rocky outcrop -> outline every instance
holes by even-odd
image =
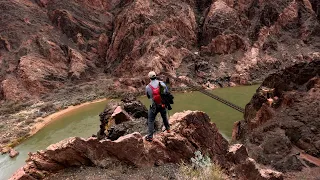
[[[156,1],[136,0],[130,3],[119,13],[115,19],[115,24],[114,31],[111,43],[107,53],[107,62],[106,71],[110,71],[114,75],[127,77],[134,76],[140,76],[142,72],[145,75],[148,71],[153,70],[157,72],[166,71],[172,72],[179,67],[183,58],[196,43],[197,39],[197,27],[194,10],[186,2],[169,0]]]
[[[229,171],[235,174],[234,178],[243,180],[250,179],[262,180],[267,179],[282,180],[283,178],[283,173],[282,173],[260,165],[253,159],[249,157],[246,149],[244,145],[240,144],[235,144],[230,146],[227,155],[227,157],[229,161],[234,163],[235,165]]]
[[[245,114],[245,120],[236,124],[233,136],[237,139],[243,141],[248,150],[250,157],[265,165],[270,165],[283,172],[289,171],[300,170],[309,166],[316,166],[320,160],[320,150],[318,144],[320,135],[320,131],[317,130],[320,125],[319,109],[320,101],[319,77],[320,71],[320,60],[316,60],[312,62],[299,64],[286,69],[281,72],[270,75],[262,84],[246,107]],[[271,93],[266,95],[262,89],[274,89]],[[303,156],[305,152],[308,156]],[[270,105],[268,101],[272,102]]]
[[[108,48],[110,34],[111,32],[113,15],[107,11],[117,6],[118,1],[110,1],[111,5],[96,1],[75,1],[38,0],[34,1],[1,1],[1,13],[7,17],[0,20],[2,26],[0,29],[0,56],[1,62],[0,75],[2,99],[15,101],[23,99],[34,98],[38,98],[45,94],[51,94],[54,89],[60,89],[66,86],[70,81],[72,85],[80,81],[88,81],[95,71],[99,72],[98,67],[104,61],[105,55],[104,51]],[[12,92],[8,92],[7,88],[12,88]]]
[[[211,123],[209,118],[205,113],[197,111],[187,111],[182,113],[177,113],[170,118],[171,129],[172,133],[160,133],[156,135],[152,143],[145,141],[140,133],[134,133],[123,136],[116,140],[112,141],[107,139],[99,140],[93,137],[86,139],[74,137],[62,141],[56,144],[51,145],[44,151],[40,151],[36,153],[31,153],[26,165],[15,173],[11,179],[30,179],[34,178],[39,179],[43,178],[53,172],[56,172],[62,169],[73,166],[92,165],[103,167],[109,166],[113,163],[119,161],[139,167],[146,167],[161,163],[178,163],[182,160],[188,161],[193,155],[194,151],[200,148],[203,153],[207,154],[216,162],[223,166],[227,163],[225,157],[228,147],[228,143],[218,131],[215,124]]]
[[[129,95],[121,100],[121,102],[112,102],[108,103],[106,107],[102,113],[100,113],[100,128],[97,134],[98,139],[102,139],[106,137],[111,140],[115,140],[124,135],[129,134],[134,132],[138,132],[143,135],[147,134],[146,122],[147,123],[148,112],[147,108],[143,105],[141,101],[137,100],[134,96]],[[158,119],[155,124],[156,130],[160,130]]]

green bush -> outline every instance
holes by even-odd
[[[223,171],[220,166],[216,165],[217,164],[212,163],[210,157],[206,156],[203,156],[201,152],[199,151],[194,152],[195,156],[196,157],[191,158],[191,164],[183,163],[180,164],[178,179],[185,180],[183,179],[198,180],[223,180]]]

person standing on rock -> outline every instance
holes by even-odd
[[[146,140],[151,142],[153,140],[154,126],[155,119],[159,111],[163,120],[163,123],[165,127],[167,132],[170,133],[170,128],[167,117],[166,107],[161,98],[161,94],[167,93],[168,91],[166,84],[164,82],[157,80],[156,72],[152,71],[147,74],[151,81],[146,87],[146,93],[147,97],[151,100],[151,105],[148,114],[148,135],[146,136]]]

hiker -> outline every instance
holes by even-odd
[[[146,140],[151,142],[153,140],[154,126],[155,119],[157,114],[160,112],[161,116],[163,120],[163,123],[165,127],[167,132],[170,133],[170,128],[167,117],[166,105],[163,102],[161,95],[167,93],[168,91],[166,84],[164,82],[157,80],[156,74],[154,71],[150,71],[148,75],[151,81],[146,87],[146,93],[147,97],[151,100],[151,105],[148,114],[148,135],[146,136]]]

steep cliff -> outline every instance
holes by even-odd
[[[243,142],[246,146],[251,157],[255,159],[260,163],[271,166],[283,172],[290,171],[295,171],[316,166],[320,166],[320,133],[319,129],[320,125],[320,81],[319,77],[320,71],[320,58],[310,63],[297,64],[282,71],[271,75],[265,79],[260,88],[246,107],[245,120],[237,123],[234,130],[234,138]],[[265,89],[273,90],[268,94],[264,93]]]
[[[1,0],[0,39],[0,63],[1,99],[15,101],[32,98],[41,98],[45,95],[54,93],[56,89],[68,87],[81,83],[97,81],[112,77],[128,78],[123,82],[117,82],[123,85],[140,89],[134,85],[142,82],[133,78],[142,78],[149,70],[154,70],[158,73],[166,71],[178,76],[185,75],[202,84],[209,82],[227,86],[231,82],[238,84],[246,84],[261,80],[275,70],[302,61],[309,61],[315,57],[319,57],[319,2],[312,0],[286,0],[266,1],[250,0],[240,1],[218,0],[213,1],[207,0],[157,0],[153,1],[145,0],[114,0],[110,1],[94,0],[36,0],[32,1],[22,0],[15,0],[9,1]],[[120,85],[115,83],[112,90]]]

